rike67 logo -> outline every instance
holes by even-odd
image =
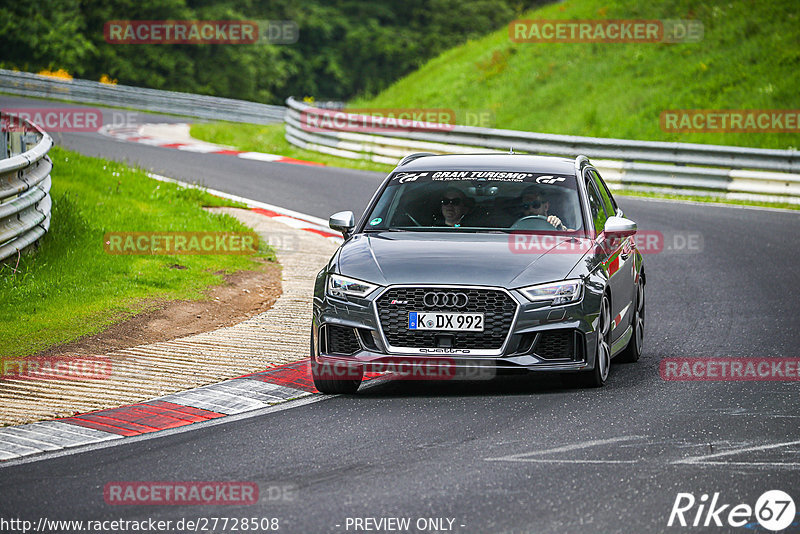
[[[667,526],[698,527],[723,526],[753,528],[757,524],[770,531],[781,531],[795,523],[796,513],[795,504],[791,496],[780,490],[770,490],[762,494],[757,500],[754,507],[744,503],[733,505],[725,503],[720,499],[720,493],[716,492],[710,497],[705,493],[698,499],[691,493],[678,493],[670,514]]]

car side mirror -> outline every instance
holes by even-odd
[[[634,235],[638,230],[637,225],[635,222],[623,217],[612,216],[607,219],[604,228],[604,233],[611,237],[624,237]]]
[[[333,214],[329,219],[329,225],[331,229],[341,232],[346,239],[355,227],[355,221],[353,211],[343,211]]]

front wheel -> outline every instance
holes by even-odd
[[[596,352],[594,369],[566,376],[571,383],[579,387],[601,387],[606,383],[609,373],[611,358],[611,308],[610,301],[607,295],[603,295],[601,302],[600,311],[598,319]]]
[[[325,394],[352,394],[357,391],[361,383],[363,376],[363,367],[359,366],[352,366],[340,363],[321,363],[316,360],[314,347],[313,330],[311,336],[311,349],[310,358],[311,372],[314,384],[318,391]]]
[[[637,284],[634,316],[632,321],[633,333],[626,347],[617,357],[615,361],[631,363],[638,361],[642,353],[643,347],[645,312],[645,294],[643,280]]]

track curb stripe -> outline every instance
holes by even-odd
[[[0,428],[0,463],[18,458],[129,437],[133,437],[191,425],[257,410],[303,397],[320,394],[313,385],[309,359],[304,359],[214,384],[180,392],[144,402],[82,414],[60,419],[4,428]],[[379,373],[368,373],[364,378],[365,382],[378,377]]]
[[[120,438],[137,436],[190,425],[259,409],[317,393],[310,376],[309,361],[306,359],[214,384],[172,394],[145,402],[71,416],[66,418],[11,427],[0,428],[0,462],[36,454],[70,448]]]
[[[261,381],[264,382],[277,384],[307,392],[317,392],[310,375],[308,367],[309,360],[302,360],[298,362],[277,367],[260,372],[244,376],[239,378]]]
[[[318,224],[307,219],[295,216],[288,215],[259,207],[250,207],[251,211],[258,213],[284,223],[295,228],[317,234],[327,238],[334,238],[340,242],[341,240],[341,235],[326,229]]]
[[[272,154],[237,150],[232,148],[201,141],[190,141],[186,142],[141,134],[142,128],[161,125],[146,124],[141,126],[132,127],[110,128],[106,125],[98,129],[98,133],[125,142],[139,143],[162,148],[174,149],[199,153],[226,155],[257,161],[315,166],[326,166],[322,163],[304,160]],[[171,124],[169,126],[188,126],[188,124]]]
[[[157,180],[177,184],[183,187],[203,190],[212,195],[243,203],[253,212],[269,217],[275,221],[285,224],[293,228],[313,233],[324,237],[338,246],[343,240],[342,235],[333,232],[325,225],[325,221],[316,217],[298,212],[213,189],[172,179],[155,173],[147,173],[148,176]]]

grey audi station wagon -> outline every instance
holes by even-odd
[[[326,393],[351,393],[357,391],[365,372],[403,369],[407,377],[445,379],[472,368],[502,372],[557,372],[578,385],[600,387],[607,381],[611,360],[637,361],[642,353],[645,313],[645,275],[642,256],[635,243],[636,223],[626,219],[597,170],[584,155],[573,159],[511,154],[440,155],[416,154],[405,157],[381,184],[358,223],[351,211],[331,215],[330,226],[344,235],[344,241],[315,281],[311,342],[311,366],[316,389]]]

